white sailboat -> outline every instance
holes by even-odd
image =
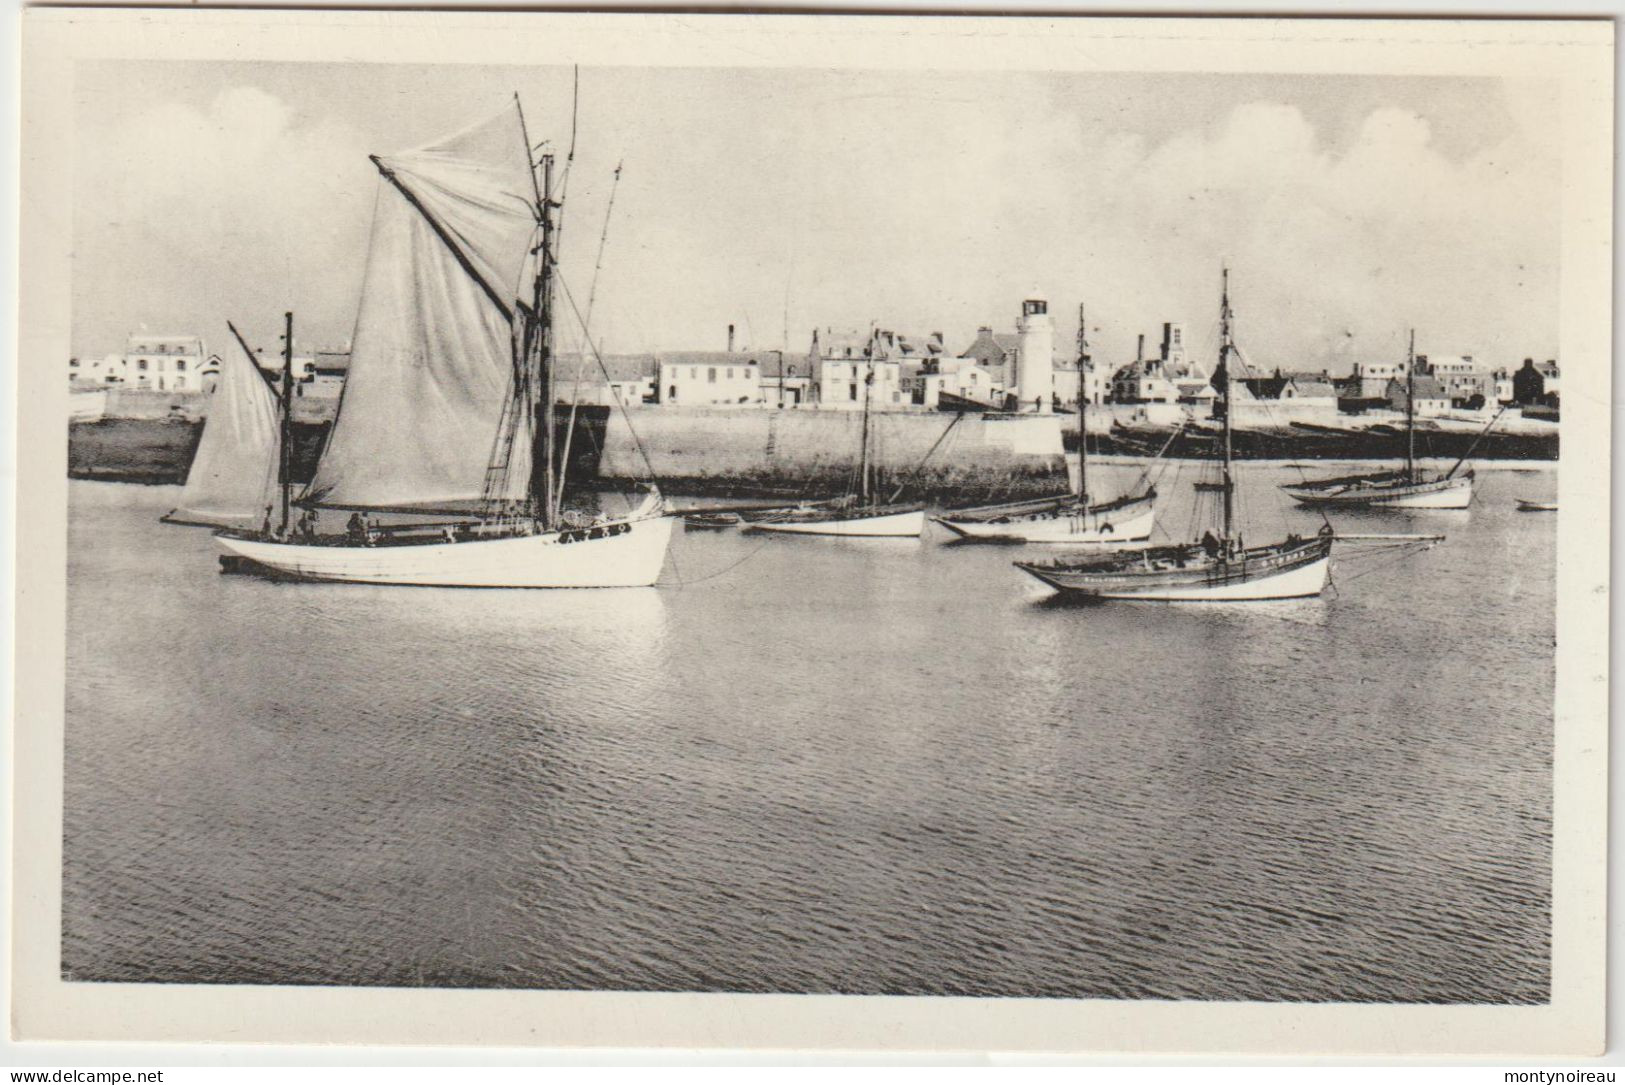
[[[312,480],[298,503],[307,508],[352,511],[350,531],[329,537],[289,525],[286,501],[280,527],[270,532],[226,531],[216,537],[226,557],[299,579],[403,585],[548,588],[649,586],[660,574],[673,525],[656,490],[629,516],[588,518],[565,513],[553,422],[553,366],[558,195],[551,154],[534,163],[518,97],[496,116],[419,150],[373,159],[381,178],[350,366],[336,418]],[[362,514],[410,514],[439,520],[383,526],[363,521]]]
[[[1460,470],[1468,457],[1463,457],[1446,473],[1431,473],[1420,470],[1415,462],[1415,329],[1410,334],[1407,367],[1406,455],[1403,470],[1369,473],[1308,481],[1281,487],[1297,502],[1314,507],[1331,508],[1382,508],[1420,510],[1464,509],[1469,507],[1473,496],[1474,474],[1471,469]]]
[[[1062,594],[1088,599],[1153,602],[1232,602],[1288,599],[1320,595],[1327,584],[1334,533],[1328,525],[1313,537],[1288,536],[1285,540],[1261,546],[1245,547],[1236,530],[1232,448],[1233,415],[1231,361],[1234,356],[1227,269],[1223,276],[1220,355],[1216,375],[1222,382],[1223,409],[1222,516],[1217,535],[1210,532],[1197,544],[1151,547],[1136,552],[1101,555],[1090,559],[1047,562],[1016,562],[1016,566]]]
[[[1076,493],[1044,499],[953,510],[933,520],[963,540],[1080,545],[1119,548],[1143,543],[1150,539],[1155,523],[1157,492],[1150,485],[1107,502],[1092,504],[1088,486],[1088,458],[1084,374],[1088,358],[1085,326],[1080,310],[1078,372],[1079,485]]]
[[[229,352],[221,363],[219,383],[212,396],[200,441],[193,457],[178,505],[161,519],[167,523],[197,526],[246,528],[260,523],[276,501],[279,481],[279,451],[283,444],[284,409],[270,383],[244,344],[242,358]]]
[[[874,377],[872,352],[865,380],[859,460],[855,487],[847,494],[831,501],[809,502],[797,506],[744,514],[743,532],[842,537],[879,538],[918,538],[923,534],[925,519],[923,503],[899,503],[895,492],[888,501],[878,497],[878,481],[875,477],[870,392]]]

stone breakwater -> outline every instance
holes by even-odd
[[[723,495],[777,494],[807,496],[843,492],[855,478],[864,441],[862,413],[843,410],[754,410],[645,408],[611,412],[605,422],[602,452],[594,474],[609,481],[655,477],[672,492]],[[1059,416],[956,415],[932,412],[876,413],[872,419],[868,453],[889,491],[906,482],[911,492],[931,497],[1022,491],[1053,492],[1067,479]]]
[[[633,408],[625,412],[592,406],[580,410],[568,455],[570,475],[579,485],[613,487],[654,475],[669,493],[733,497],[800,497],[842,492],[855,475],[861,440],[861,413],[852,411]],[[1023,417],[921,413],[877,413],[872,456],[893,483],[910,478],[914,492],[941,501],[975,500],[984,496],[1055,492],[1066,477],[1064,452],[1076,451],[1075,416]],[[70,422],[69,477],[153,484],[184,482],[203,427],[191,414],[154,407],[151,416]],[[1273,460],[1394,460],[1404,455],[1404,434],[1387,426],[1359,431],[1312,429],[1239,430],[1234,441],[1237,458]],[[1097,441],[1091,413],[1091,453],[1146,459],[1167,444],[1175,429],[1152,424],[1101,426]],[[1548,462],[1558,459],[1556,428],[1551,433],[1490,433],[1473,452],[1476,459]],[[295,481],[308,481],[330,425],[316,406],[296,401],[294,467]],[[1464,455],[1477,436],[1469,430],[1419,431],[1416,452],[1432,459]],[[1172,459],[1208,459],[1218,455],[1218,437],[1210,427],[1181,434],[1166,451]],[[561,437],[567,411],[560,410]]]

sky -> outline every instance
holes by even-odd
[[[1069,354],[1082,302],[1095,358],[1130,360],[1138,333],[1155,343],[1163,320],[1185,321],[1191,350],[1215,353],[1220,266],[1229,265],[1238,338],[1254,365],[1345,373],[1353,361],[1403,357],[1406,329],[1416,327],[1418,350],[1516,365],[1524,356],[1557,357],[1560,161],[1555,87],[1532,80],[1395,77],[586,68],[580,72],[576,151],[566,203],[561,272],[578,298],[596,295],[591,334],[610,352],[723,348],[732,322],[741,347],[806,349],[814,327],[941,331],[957,353],[984,324],[1011,331],[1025,296],[1047,296],[1061,350]],[[561,155],[571,136],[571,73],[569,68],[96,61],[77,70],[72,347],[80,355],[120,352],[130,332],[200,334],[216,352],[229,346],[228,318],[269,353],[277,350],[283,311],[293,310],[300,347],[342,347],[351,335],[379,179],[367,157],[427,144],[497,110],[518,91],[533,140],[551,139]]]

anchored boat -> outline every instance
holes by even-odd
[[[1077,492],[1046,499],[982,506],[952,511],[933,520],[964,540],[1123,547],[1143,543],[1149,539],[1155,524],[1156,491],[1143,480],[1133,492],[1105,502],[1092,503],[1088,483],[1088,454],[1084,380],[1085,364],[1088,360],[1084,321],[1079,324],[1078,393],[1079,483]]]
[[[1461,509],[1469,507],[1473,496],[1474,474],[1471,469],[1460,470],[1478,442],[1446,473],[1430,473],[1419,470],[1415,460],[1415,420],[1414,401],[1416,360],[1413,329],[1410,336],[1407,364],[1406,456],[1402,470],[1360,474],[1304,482],[1281,487],[1295,500],[1305,505],[1328,508]],[[1500,416],[1498,411],[1489,426]]]
[[[630,515],[593,517],[563,510],[564,480],[553,427],[557,221],[562,185],[554,186],[554,155],[535,160],[518,97],[494,117],[421,149],[372,159],[381,177],[349,371],[335,420],[313,479],[298,502],[308,513],[291,525],[286,422],[282,442],[283,512],[275,530],[222,532],[216,537],[226,558],[301,579],[407,585],[551,588],[651,586],[661,572],[673,524],[656,489]],[[340,536],[316,532],[313,513],[319,509],[351,511],[349,530]],[[419,521],[380,526],[373,514],[411,515]]]
[[[282,400],[245,345],[242,359],[228,352],[221,363],[219,383],[212,397],[204,427],[177,507],[161,518],[166,523],[196,526],[248,528],[267,519],[276,499],[281,475],[286,473],[279,454],[288,444],[288,404]],[[227,322],[235,337],[238,330]]]
[[[1334,534],[1329,524],[1313,537],[1288,536],[1284,541],[1246,548],[1236,530],[1232,446],[1233,423],[1231,361],[1236,357],[1226,268],[1222,278],[1220,354],[1215,379],[1222,386],[1223,442],[1221,501],[1222,513],[1217,535],[1211,531],[1197,544],[1150,547],[1136,552],[1102,555],[1084,560],[1015,563],[1017,567],[1063,594],[1089,599],[1158,602],[1253,601],[1285,599],[1320,595],[1327,583]]]
[[[925,520],[923,503],[909,503],[896,501],[907,484],[897,487],[887,500],[879,498],[879,482],[873,462],[873,420],[870,408],[871,388],[874,378],[873,339],[865,379],[859,458],[854,487],[846,494],[833,500],[805,502],[796,506],[745,514],[744,532],[823,536],[876,538],[919,537],[923,532]]]

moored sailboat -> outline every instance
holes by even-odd
[[[874,464],[873,418],[870,408],[871,388],[874,378],[872,354],[865,378],[859,456],[855,484],[847,494],[831,500],[808,502],[792,507],[744,514],[743,532],[866,538],[917,538],[924,532],[925,517],[923,502],[897,502],[902,486],[887,499],[879,498],[879,482]]]
[[[283,472],[281,451],[288,443],[288,409],[244,343],[242,358],[229,351],[221,362],[219,383],[211,398],[202,433],[177,506],[161,519],[166,523],[195,526],[248,528],[262,521],[272,508]],[[227,323],[235,337],[238,330]]]
[[[1080,319],[1078,338],[1078,404],[1079,482],[1077,492],[1046,499],[952,510],[932,520],[965,540],[1121,547],[1143,543],[1149,539],[1155,524],[1156,490],[1151,485],[1103,503],[1091,503],[1088,479],[1088,444],[1084,376],[1087,354],[1086,323]]]
[[[1246,548],[1236,530],[1232,446],[1233,412],[1231,363],[1235,356],[1226,270],[1223,275],[1220,348],[1216,378],[1222,382],[1223,444],[1221,501],[1222,515],[1217,534],[1209,532],[1200,543],[1151,547],[1139,551],[1098,556],[1089,559],[1015,563],[1018,568],[1065,595],[1094,600],[1165,602],[1225,602],[1275,600],[1320,595],[1328,581],[1333,534],[1329,524],[1313,537],[1289,535],[1284,541]]]
[[[315,534],[308,517],[294,530],[286,517],[274,532],[225,531],[216,537],[226,555],[282,575],[312,580],[409,585],[553,588],[651,586],[661,572],[673,522],[654,488],[630,515],[593,517],[564,511],[564,474],[555,445],[553,375],[558,196],[551,153],[534,162],[518,98],[494,117],[419,150],[373,159],[381,178],[348,378],[314,477],[298,503],[308,508],[352,511],[350,531],[337,537]],[[379,526],[362,515],[412,515],[417,521]]]
[[[1470,469],[1460,470],[1468,457],[1463,457],[1446,473],[1432,473],[1419,470],[1415,455],[1415,333],[1412,329],[1407,359],[1406,410],[1406,455],[1402,470],[1360,474],[1300,482],[1282,487],[1296,502],[1315,507],[1421,509],[1435,510],[1468,508],[1472,499],[1475,473]]]

